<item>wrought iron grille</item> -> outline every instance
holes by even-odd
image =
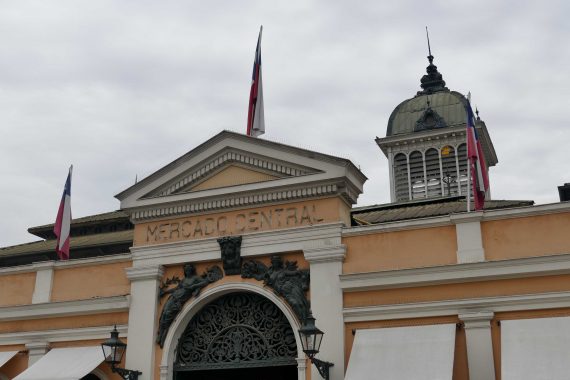
[[[176,360],[174,364],[175,370],[180,371],[212,369],[276,366],[296,364],[297,351],[294,333],[284,314],[268,299],[253,293],[232,293],[216,300],[204,307],[190,322],[178,342]]]

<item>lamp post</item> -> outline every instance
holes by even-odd
[[[304,324],[299,330],[303,351],[310,359],[311,363],[315,365],[319,373],[325,380],[329,380],[329,370],[334,364],[329,362],[323,361],[314,357],[319,351],[324,333],[315,326],[315,319],[310,313],[309,316],[305,319]]]
[[[142,374],[140,371],[132,370],[116,367],[116,365],[120,363],[126,350],[127,345],[118,338],[119,333],[115,326],[111,333],[111,337],[101,344],[105,362],[111,365],[112,373],[118,373],[124,380],[137,380],[138,376]]]

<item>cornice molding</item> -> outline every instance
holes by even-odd
[[[45,346],[47,342],[80,341],[86,340],[105,339],[109,337],[109,333],[113,328],[113,326],[100,326],[70,329],[43,330],[8,333],[0,333],[0,345],[8,345],[25,344],[28,349],[38,344],[40,349]],[[121,337],[127,337],[128,325],[117,325],[116,327]]]
[[[182,192],[187,188],[191,187],[212,173],[227,165],[235,163],[244,165],[253,168],[284,177],[297,176],[301,176],[318,172],[318,170],[273,159],[274,158],[260,156],[250,152],[245,152],[235,148],[229,148],[219,152],[216,156],[212,157],[206,162],[199,165],[181,176],[170,185],[162,190],[156,191],[150,195],[159,196],[166,196],[176,192]]]
[[[299,184],[277,189],[259,190],[229,194],[222,194],[205,199],[201,198],[195,201],[185,200],[169,203],[160,203],[150,206],[146,206],[129,210],[130,218],[133,223],[143,222],[181,216],[221,210],[228,211],[249,207],[296,201],[307,199],[315,199],[337,195],[341,195],[352,204],[356,203],[358,193],[351,187],[340,182],[311,185]]]
[[[343,309],[344,322],[355,322],[381,320],[388,320],[412,318],[434,317],[456,315],[461,315],[474,310],[483,310],[494,313],[512,311],[549,309],[570,307],[570,292],[556,292],[552,293],[532,294],[451,300],[402,304],[347,308]]]
[[[334,222],[284,229],[255,232],[243,235],[241,250],[242,257],[252,257],[277,253],[301,251],[323,247],[329,244],[341,245],[341,229],[345,225],[341,222]],[[131,248],[133,260],[135,267],[149,265],[173,265],[188,262],[198,262],[219,260],[221,255],[217,237],[212,238],[191,240],[145,246],[136,246]]]
[[[410,287],[482,281],[565,274],[570,274],[570,254],[542,256],[527,258],[447,265],[443,266],[394,270],[353,274],[344,274],[340,276],[340,287],[346,292]]]
[[[154,280],[160,280],[163,276],[164,272],[164,268],[160,265],[144,265],[142,266],[137,266],[125,268],[125,270],[127,277],[131,282],[135,281]]]
[[[325,262],[341,262],[345,260],[346,254],[346,245],[338,245],[336,246],[326,246],[314,248],[308,248],[303,251],[305,259],[311,264]]]
[[[346,237],[378,233],[436,227],[460,224],[461,223],[469,223],[478,221],[482,222],[518,218],[547,215],[561,213],[570,213],[570,202],[562,202],[549,204],[526,206],[466,213],[456,213],[447,215],[383,223],[379,224],[343,228],[342,235]]]
[[[0,322],[19,320],[38,319],[59,317],[81,315],[88,315],[102,313],[109,313],[129,311],[130,299],[127,295],[121,296],[105,297],[74,301],[53,302],[14,306],[0,307]]]
[[[109,264],[121,262],[127,262],[131,260],[131,253],[123,253],[120,254],[81,259],[74,259],[63,261],[47,261],[13,267],[1,268],[0,271],[0,276],[5,275],[10,275],[20,273],[36,272],[40,270],[51,269],[63,269],[83,267],[88,266]]]

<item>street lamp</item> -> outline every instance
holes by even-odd
[[[120,363],[126,350],[127,345],[118,338],[119,333],[115,326],[111,333],[111,337],[101,344],[105,360],[106,363],[111,365],[112,373],[118,373],[124,380],[137,380],[138,376],[142,374],[140,371],[132,370],[116,367],[116,365]]]
[[[319,351],[324,333],[315,326],[315,319],[310,313],[309,316],[305,319],[304,324],[299,330],[303,352],[308,356],[310,360],[316,367],[319,373],[325,380],[329,380],[329,369],[335,364],[320,360],[314,357]]]

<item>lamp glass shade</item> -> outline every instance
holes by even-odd
[[[106,363],[114,365],[120,363],[126,350],[127,345],[119,339],[118,334],[119,334],[115,327],[111,333],[111,337],[101,344],[105,360]]]
[[[309,357],[313,357],[319,352],[322,340],[324,333],[319,329],[315,325],[315,320],[311,315],[305,319],[305,324],[299,329],[299,333],[303,350]]]

